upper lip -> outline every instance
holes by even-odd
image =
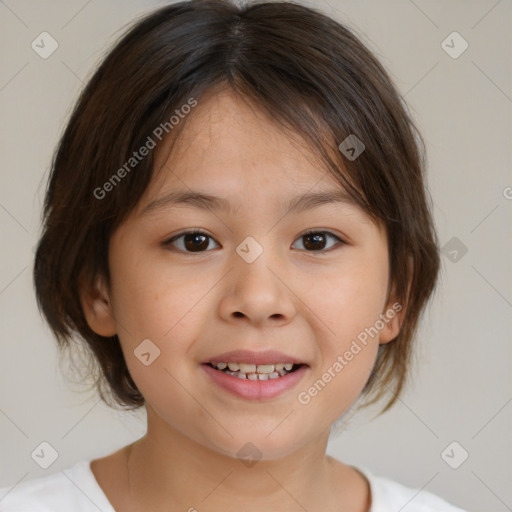
[[[281,363],[306,364],[301,360],[293,356],[285,354],[281,352],[272,350],[257,352],[245,350],[235,350],[217,355],[203,362],[203,364],[212,363],[229,362],[260,365],[268,364]]]

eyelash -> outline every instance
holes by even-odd
[[[192,235],[202,235],[213,240],[213,238],[207,233],[199,229],[190,230],[184,231],[174,236],[169,239],[162,242],[162,245],[167,248],[170,246],[178,239],[189,234]],[[302,238],[308,235],[317,234],[326,234],[334,238],[339,242],[337,245],[344,245],[347,243],[332,232],[324,230],[310,230],[300,235],[297,239]],[[168,249],[173,250],[187,254],[191,254],[191,255],[204,253],[210,250],[196,252],[179,249]],[[306,252],[317,254],[322,254],[332,249],[332,247],[328,249],[324,249],[317,251],[311,251],[303,250]]]

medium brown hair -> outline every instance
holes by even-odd
[[[134,409],[143,405],[145,400],[130,376],[117,335],[107,339],[90,330],[80,303],[80,287],[101,275],[109,285],[108,246],[110,236],[135,206],[153,177],[154,150],[108,189],[108,198],[93,192],[102,187],[173,113],[193,97],[200,103],[202,94],[216,86],[228,86],[254,103],[290,133],[299,135],[325,163],[328,170],[376,222],[385,226],[389,249],[389,291],[406,310],[398,337],[379,347],[376,364],[362,394],[369,405],[391,392],[383,411],[395,402],[406,381],[413,339],[422,313],[434,289],[440,264],[438,244],[424,182],[425,162],[424,143],[388,73],[355,34],[346,27],[314,9],[290,2],[267,2],[238,6],[227,0],[194,0],[170,5],[153,12],[134,24],[107,55],[83,90],[54,154],[44,206],[44,226],[35,257],[34,277],[37,301],[62,349],[75,343],[88,353],[87,368],[100,395],[108,405]],[[353,133],[366,147],[355,160],[346,157],[336,147]],[[408,293],[408,260],[413,262]],[[178,136],[180,129],[168,135]]]

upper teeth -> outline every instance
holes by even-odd
[[[293,363],[287,363],[265,364],[260,365],[239,363],[229,362],[227,363],[223,362],[218,363],[212,363],[216,368],[220,370],[224,370],[227,366],[233,372],[239,371],[240,373],[251,374],[251,373],[270,374],[276,371],[284,370],[289,371],[293,368]]]

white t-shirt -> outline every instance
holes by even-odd
[[[72,466],[60,472],[43,477],[36,478],[7,488],[0,488],[0,512],[116,512],[103,492],[90,468],[90,460],[78,462]],[[372,499],[371,512],[465,512],[434,495],[424,490],[411,489],[389,479],[375,476],[365,468],[358,467],[357,469],[366,476],[370,484]]]

